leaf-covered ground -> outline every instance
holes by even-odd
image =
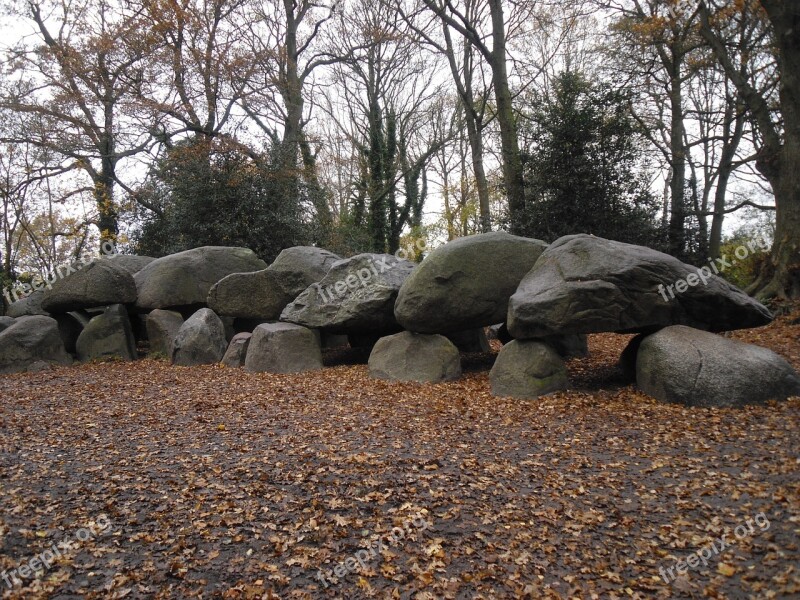
[[[368,379],[365,365],[352,365],[352,354],[338,352],[325,357],[334,366],[318,373],[287,376],[252,374],[220,367],[173,368],[163,361],[95,364],[0,378],[0,572],[17,568],[50,546],[73,539],[106,515],[109,528],[74,544],[45,572],[10,588],[0,579],[2,598],[681,598],[798,598],[800,587],[800,399],[740,410],[689,409],[657,403],[624,383],[615,363],[629,336],[591,335],[591,358],[569,362],[575,389],[530,402],[499,399],[488,394],[489,355],[469,355],[463,380],[441,385],[392,384]],[[777,350],[800,369],[800,325],[790,325],[796,314],[765,328],[733,335]],[[678,561],[705,549],[711,560],[666,583],[663,574]],[[339,579],[334,569],[381,538],[385,546]],[[768,522],[737,537],[734,529],[761,512]],[[396,525],[406,528],[397,542],[385,537]],[[724,534],[728,547],[712,554],[710,547]]]

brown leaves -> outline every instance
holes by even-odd
[[[465,356],[465,377],[456,382],[437,385],[395,384],[368,379],[365,366],[339,366],[304,375],[252,374],[214,367],[174,369],[158,361],[90,365],[0,379],[0,571],[12,568],[106,511],[118,529],[52,566],[43,578],[4,592],[12,599],[71,595],[89,598],[201,597],[250,598],[462,598],[671,598],[681,594],[712,597],[790,595],[798,590],[800,495],[797,485],[800,420],[800,400],[740,410],[699,410],[660,404],[623,383],[615,363],[629,336],[591,335],[591,358],[569,361],[574,390],[528,402],[494,398],[488,392],[487,372],[492,356]],[[715,541],[761,510],[768,514],[772,527],[737,541],[707,564],[666,583],[658,572]],[[777,349],[800,367],[799,328],[783,321],[767,328],[733,335]],[[318,579],[380,538],[386,546],[340,578]],[[420,512],[432,526],[427,530],[411,527],[398,543],[386,543],[386,536]]]

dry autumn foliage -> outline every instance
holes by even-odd
[[[624,382],[615,362],[629,336],[597,335],[590,337],[591,358],[570,361],[573,389],[528,403],[491,397],[487,374],[493,355],[467,355],[462,380],[431,386],[369,380],[365,365],[354,365],[348,352],[328,353],[325,371],[298,375],[251,374],[218,366],[174,368],[162,361],[95,364],[0,378],[0,572],[11,569],[106,513],[112,528],[66,554],[39,578],[9,589],[0,581],[2,598],[690,598],[797,598],[800,593],[800,485],[800,398],[746,409],[696,409],[658,403]],[[658,572],[704,547],[761,511],[772,526],[735,541],[708,564],[666,584]],[[324,588],[316,571],[331,569],[421,511],[431,528],[411,531],[400,544],[385,547],[373,560]],[[800,369],[798,312],[767,327],[731,335],[775,349]]]

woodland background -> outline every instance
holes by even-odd
[[[110,240],[127,252],[158,256],[202,245],[248,246],[269,263],[286,246],[315,244],[344,255],[365,251],[392,252],[422,237],[430,245],[494,228],[551,241],[562,235],[583,232],[653,247],[698,265],[760,235],[774,242],[771,255],[754,255],[725,275],[764,299],[800,295],[800,6],[779,0],[487,0],[279,0],[11,0],[4,3],[0,72],[0,273],[4,287],[27,280]]]

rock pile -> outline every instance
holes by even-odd
[[[765,325],[773,318],[766,308],[704,267],[698,269],[654,250],[586,235],[567,236],[548,244],[495,231],[456,240],[435,249],[420,265],[386,254],[362,254],[343,259],[324,249],[309,247],[286,248],[269,267],[246,248],[202,247],[157,259],[119,255],[96,260],[39,292],[11,305],[8,317],[0,317],[0,373],[34,370],[109,357],[136,359],[136,339],[148,339],[151,352],[169,357],[175,365],[221,364],[254,372],[295,373],[322,368],[322,345],[346,343],[368,352],[370,376],[394,381],[445,382],[461,376],[460,352],[488,352],[485,328],[504,344],[489,375],[493,395],[531,399],[570,387],[564,358],[587,355],[586,334],[600,332],[639,333],[620,358],[623,368],[642,390],[662,401],[697,406],[737,406],[800,394],[800,377],[785,360],[770,351],[721,337],[714,332]]]

